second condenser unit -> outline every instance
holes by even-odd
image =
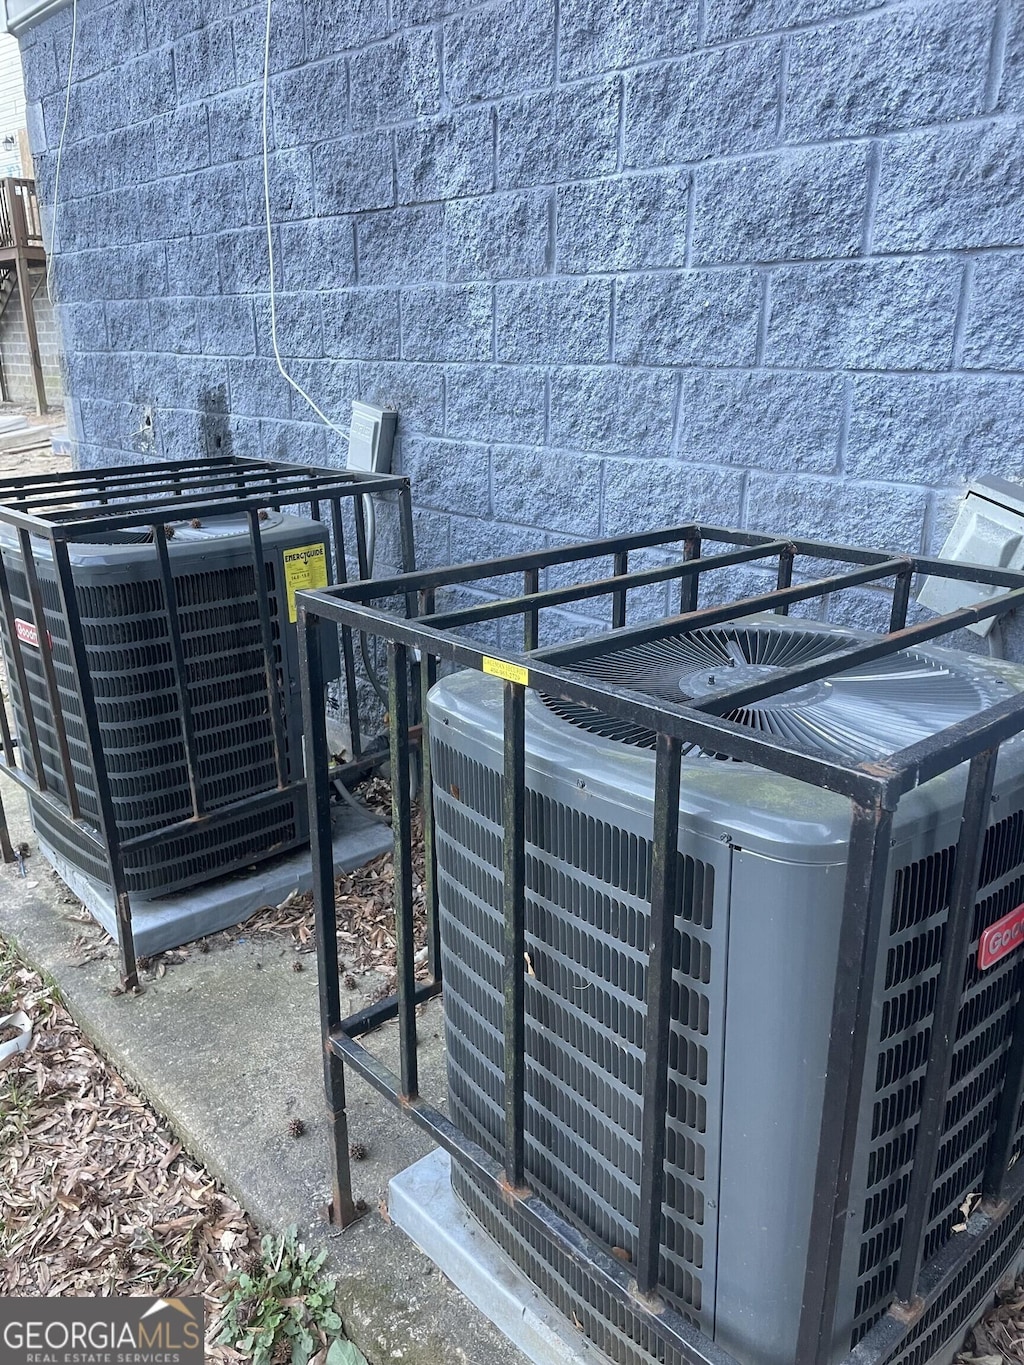
[[[683,759],[660,1286],[670,1304],[748,1365],[790,1365],[794,1357],[809,1234],[850,825],[850,803],[823,790],[695,750]],[[645,972],[651,878],[654,776],[653,734],[528,691],[526,725],[526,1169],[528,1182],[548,1203],[624,1259],[635,1255],[639,1214]],[[906,794],[897,814],[853,1174],[853,1216],[845,1233],[833,1358],[845,1356],[892,1302],[965,786],[963,767]],[[451,1113],[456,1123],[498,1160],[504,1143],[501,682],[474,672],[456,674],[436,685],[429,700]],[[980,1188],[1022,975],[1021,954],[988,931],[1024,902],[1024,742],[1003,743],[968,948],[924,1260],[956,1235],[965,1199]],[[900,653],[754,704],[731,718],[825,756],[857,762],[893,752],[1024,689],[1024,670],[937,649]],[[855,632],[772,616],[607,651],[576,666],[585,674],[676,701],[766,679],[859,641]],[[454,1162],[455,1191],[541,1290],[617,1363],[678,1362],[673,1351],[651,1346],[640,1323]],[[919,1324],[896,1360],[919,1365],[951,1342],[972,1308],[954,1295]],[[963,1293],[985,1295],[1020,1254],[1022,1220],[1009,1218],[989,1264],[964,1281]]]
[[[295,590],[328,582],[329,547],[323,525],[307,518],[268,510],[261,513],[260,530],[279,718],[270,707],[264,632],[248,518],[241,514],[170,523],[167,545],[175,603],[166,601],[151,529],[117,531],[69,546],[75,592],[120,841],[147,839],[125,853],[127,890],[148,899],[213,878],[305,843],[309,834],[305,794],[301,784],[301,716],[295,619]],[[32,821],[42,844],[100,883],[110,885],[111,872],[98,848],[61,809],[68,797],[21,549],[13,531],[3,530],[0,551],[28,696],[23,695],[5,612],[0,617],[16,734],[25,770],[38,781],[27,715],[33,715],[46,788],[59,803],[28,795]],[[100,814],[68,629],[46,540],[32,542],[82,818],[97,826]],[[183,718],[187,706],[197,759],[196,796],[206,819],[192,831],[180,828],[193,814]],[[170,611],[177,617],[184,657],[186,697],[176,683]],[[269,794],[269,799],[232,811],[217,821],[217,810]],[[275,744],[275,718],[283,741],[280,772]]]

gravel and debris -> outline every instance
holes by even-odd
[[[0,939],[0,1013],[24,1009],[34,1026],[31,1046],[0,1070],[0,1295],[201,1295],[206,1302],[208,1335],[207,1359],[230,1361],[243,1359],[234,1349],[215,1344],[225,1284],[259,1248],[259,1234],[247,1215],[201,1166],[189,1159],[159,1116],[94,1049],[65,1008],[55,987],[27,968]]]

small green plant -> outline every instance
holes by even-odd
[[[296,1229],[290,1228],[281,1237],[263,1236],[259,1255],[234,1279],[224,1305],[223,1324],[218,1340],[234,1347],[255,1365],[306,1365],[313,1353],[329,1342],[328,1365],[367,1365],[365,1359],[351,1343],[341,1339],[342,1321],[334,1307],[335,1280],[323,1271],[327,1252],[311,1253],[297,1240]]]
[[[0,1017],[13,1010],[17,996],[13,974],[19,964],[13,949],[4,939],[0,938]]]

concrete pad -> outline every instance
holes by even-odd
[[[558,1313],[486,1233],[456,1197],[451,1186],[451,1162],[448,1154],[436,1149],[393,1178],[389,1186],[389,1209],[392,1219],[489,1320],[497,1326],[533,1365],[610,1365],[609,1359]]]
[[[312,885],[312,870],[308,851],[304,850],[259,864],[249,875],[222,877],[181,893],[148,900],[135,896],[131,898],[133,936],[137,955],[146,957],[241,923],[263,906],[280,904],[291,892],[308,892]],[[354,870],[391,849],[393,842],[391,827],[368,816],[361,818],[354,810],[339,811],[333,843],[335,872]],[[111,937],[120,941],[113,891],[75,866],[37,836],[40,852]]]
[[[62,899],[64,888],[38,855],[28,858],[28,877],[20,879],[16,867],[0,866],[0,929],[33,965],[54,977],[72,1013],[103,1053],[161,1111],[188,1151],[208,1166],[263,1228],[279,1231],[294,1223],[308,1245],[328,1247],[331,1267],[339,1278],[340,1304],[347,1331],[373,1365],[522,1365],[524,1357],[391,1223],[386,1204],[390,1178],[431,1150],[424,1136],[353,1075],[348,1086],[351,1137],[368,1147],[368,1159],[355,1166],[355,1194],[368,1202],[370,1213],[344,1233],[326,1226],[321,1214],[330,1187],[315,960],[305,954],[303,972],[292,971],[296,953],[285,940],[245,938],[173,966],[138,997],[111,994],[117,982],[116,949],[103,960],[84,961],[79,943],[83,927]],[[434,1103],[442,1103],[445,1091],[441,1010],[433,1001],[420,1014],[422,1093]],[[2,778],[0,785],[13,839],[34,842],[22,791]],[[396,1029],[389,1025],[366,1039],[368,1045],[392,1066],[397,1058]],[[363,989],[345,993],[352,1012],[369,1002],[379,979],[366,977]],[[307,1133],[292,1140],[287,1127],[294,1116],[305,1120]]]

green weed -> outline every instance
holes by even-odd
[[[329,1365],[366,1365],[365,1359],[351,1343],[342,1339],[342,1321],[335,1309],[335,1279],[323,1271],[327,1252],[311,1253],[298,1240],[294,1227],[281,1237],[263,1236],[259,1253],[233,1282],[224,1305],[223,1324],[219,1340],[235,1347],[256,1365],[277,1365],[288,1360],[293,1365],[304,1365],[325,1342],[332,1342],[328,1355]]]

